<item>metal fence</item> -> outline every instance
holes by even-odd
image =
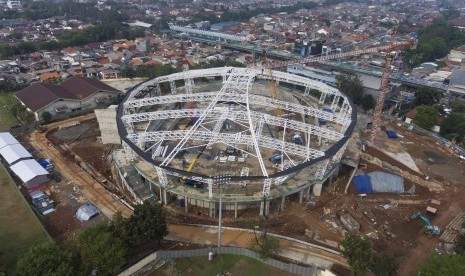
[[[445,138],[434,132],[432,132],[428,130],[423,129],[415,125],[413,129],[413,131],[426,135],[427,135],[440,142],[445,146],[451,148],[455,150],[460,154],[461,154],[465,155],[465,149],[453,143]]]
[[[151,259],[150,263],[146,263],[136,271],[131,267],[119,275],[129,275],[128,273],[135,275],[145,275],[150,270],[160,265],[161,260],[165,260],[183,258],[203,257],[207,258],[210,252],[216,253],[216,248],[210,248],[206,248],[189,250],[184,250],[166,251],[160,250],[148,256],[147,258]],[[306,267],[291,263],[285,263],[277,260],[271,259],[262,260],[258,253],[245,248],[233,247],[222,247],[222,254],[239,255],[254,259],[268,265],[284,271],[298,275],[306,275],[308,276],[317,275],[319,270],[317,267]]]

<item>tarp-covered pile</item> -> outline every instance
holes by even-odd
[[[375,193],[404,193],[404,179],[397,175],[376,171],[366,174],[368,175],[359,175],[354,177],[355,187],[358,193],[364,193],[368,194]]]
[[[87,203],[80,207],[79,207],[76,213],[76,217],[80,220],[83,221],[87,221],[91,219],[93,217],[100,213],[100,211],[94,205],[90,203]]]

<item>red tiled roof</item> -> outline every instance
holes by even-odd
[[[41,83],[37,83],[30,86],[17,92],[15,96],[31,110],[35,112],[40,109],[60,99],[77,100],[81,100],[90,96],[99,91],[119,92],[118,90],[95,79],[78,77],[71,77],[59,85],[53,85]]]
[[[89,78],[76,77],[71,77],[59,85],[68,91],[69,91],[79,99],[84,99],[98,91],[106,91],[119,92],[118,90],[106,84],[95,79]]]
[[[411,110],[405,114],[406,118],[410,118],[412,119],[417,115],[418,111],[417,112],[416,108],[415,108]]]

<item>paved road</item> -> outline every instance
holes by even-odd
[[[323,250],[301,243],[283,239],[279,239],[281,252],[278,255],[309,265],[313,265],[323,269],[328,269],[335,263],[346,267],[348,266],[346,260],[342,257]],[[197,226],[179,225],[168,225],[169,234],[165,239],[211,245],[217,247],[218,235],[217,228]],[[253,232],[249,232],[236,230],[223,229],[222,240],[222,246],[234,246],[247,248],[249,242],[254,236]]]
[[[104,187],[92,178],[81,168],[74,162],[63,156],[61,154],[55,147],[51,145],[45,136],[47,132],[41,133],[36,131],[31,134],[30,139],[31,144],[47,158],[52,159],[54,165],[66,179],[65,181],[71,181],[82,191],[84,195],[98,207],[106,216],[110,218],[117,212],[121,212],[123,216],[127,217],[131,215],[132,211],[122,203],[115,197],[110,194]],[[73,121],[77,121],[77,119],[71,119],[69,120],[60,122],[59,124],[68,124]],[[83,117],[79,117],[79,121],[92,118],[93,117],[88,115]],[[49,129],[57,126],[58,124],[54,124],[49,127]]]

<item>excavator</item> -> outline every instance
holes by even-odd
[[[203,183],[197,181],[186,177],[186,175],[179,180],[183,183],[189,186],[191,186],[195,188],[203,188]],[[187,170],[189,172],[191,172],[195,165],[202,155],[207,146],[207,144],[200,149],[195,157],[189,166]]]
[[[432,225],[429,219],[420,212],[417,212],[410,217],[410,220],[413,220],[417,218],[421,218],[424,222],[424,232],[430,235],[437,236],[441,235],[440,234],[440,230],[438,226],[434,225]]]

